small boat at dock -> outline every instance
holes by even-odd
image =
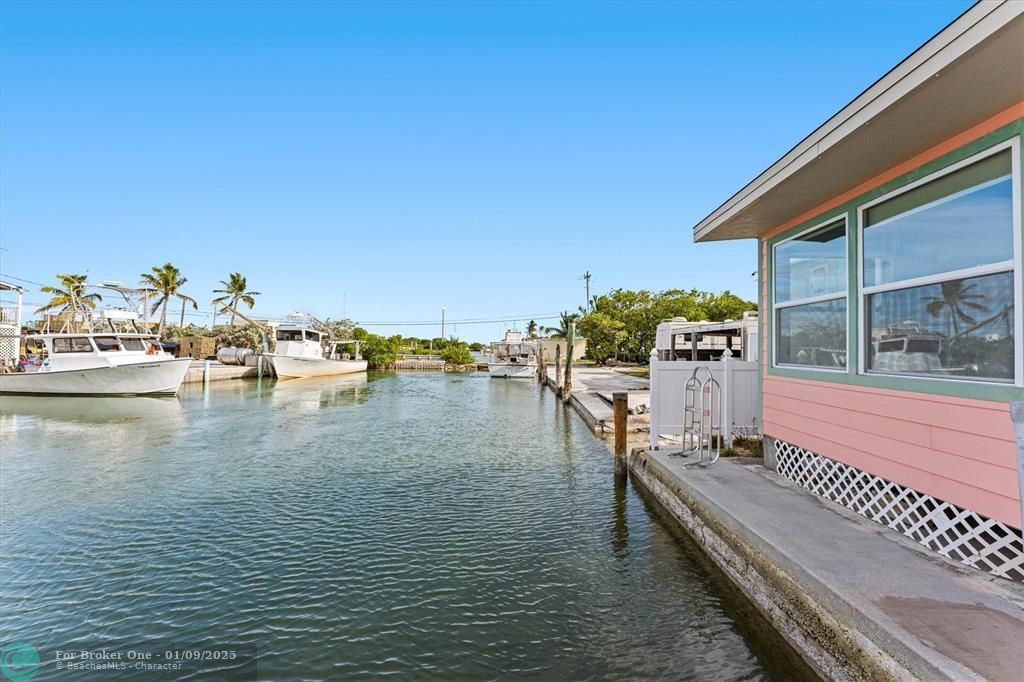
[[[325,343],[323,332],[304,325],[282,325],[277,328],[275,336],[276,340],[275,352],[263,354],[272,362],[275,371],[279,379],[316,377],[366,372],[368,364],[366,360],[358,359],[358,342],[345,340],[337,341],[329,338]],[[356,359],[341,351],[342,346],[349,343],[356,343]]]
[[[491,343],[491,351],[487,365],[491,378],[531,378],[535,377],[538,365],[536,351],[536,343],[532,341],[524,341],[521,332],[508,330],[505,335],[504,340]]]
[[[2,394],[91,396],[104,395],[176,395],[191,363],[191,358],[178,359],[163,350],[158,338],[154,334],[102,333],[47,333],[26,335],[23,339],[24,351],[14,371],[0,373],[0,390]]]

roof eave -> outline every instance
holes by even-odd
[[[757,237],[775,225],[763,225],[744,219],[744,211],[784,181],[809,165],[868,124],[880,114],[892,109],[905,97],[1024,13],[1024,3],[1008,2],[1001,0],[983,0],[973,6],[868,88],[710,214],[693,227],[695,242]]]

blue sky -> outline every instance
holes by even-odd
[[[347,315],[358,321],[436,320],[445,304],[449,320],[549,314],[584,304],[582,272],[593,272],[592,292],[616,288],[729,290],[753,299],[756,250],[752,241],[693,245],[691,226],[970,5],[966,2],[772,3],[189,3],[22,3],[4,0],[0,13],[0,273],[46,283],[57,272],[89,272],[90,278],[133,282],[152,265],[172,261],[190,279],[185,289],[209,310],[210,291],[232,271],[241,271],[261,293],[254,315],[277,318],[295,309],[340,318],[344,291]],[[498,338],[505,324],[456,325],[454,332],[471,341]],[[370,326],[373,331],[434,336],[438,326]],[[31,285],[26,301],[45,300]]]

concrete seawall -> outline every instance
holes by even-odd
[[[628,460],[629,472],[634,481],[650,492],[700,544],[706,553],[820,675],[831,680],[989,679],[1019,681],[1024,659],[1024,591],[1017,585],[970,569],[932,553],[900,535],[798,488],[751,460],[723,460],[711,467],[685,467],[686,460],[667,452],[634,449]]]
[[[258,367],[227,365],[211,360],[209,365],[210,373],[210,381],[218,381],[238,379],[258,378]],[[204,382],[205,361],[197,360],[192,363],[188,370],[182,383],[200,383]],[[264,367],[264,376],[272,376],[272,370],[268,367]]]

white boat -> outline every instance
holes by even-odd
[[[367,371],[367,361],[360,359],[350,358],[339,349],[349,341],[330,341],[325,345],[322,332],[303,325],[283,325],[277,328],[275,352],[264,354],[272,363],[278,378],[301,378],[338,375]]]
[[[26,335],[23,340],[25,352],[19,359],[15,371],[0,374],[0,393],[34,395],[173,395],[177,392],[191,363],[191,358],[178,359],[162,350],[158,338],[152,334],[102,333],[51,333]]]
[[[507,331],[503,340],[491,343],[491,351],[487,365],[491,378],[535,378],[538,366],[536,352],[536,343],[532,341],[524,341],[521,332]]]

